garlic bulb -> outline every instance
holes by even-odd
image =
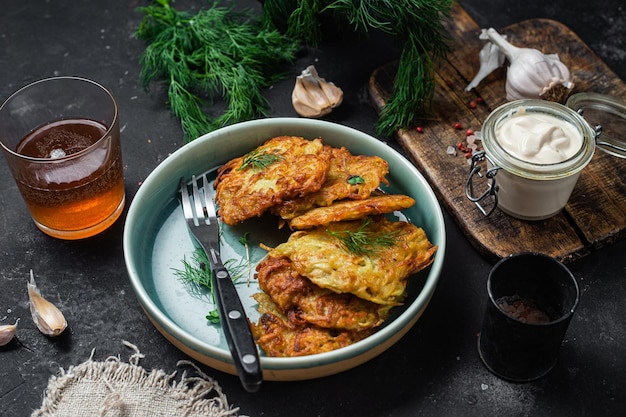
[[[40,332],[47,336],[55,337],[61,334],[68,325],[61,311],[53,304],[44,298],[37,287],[34,278],[32,269],[30,272],[30,281],[27,285],[30,304],[31,315],[33,320]]]
[[[343,99],[343,91],[332,83],[320,78],[314,66],[312,65],[302,71],[301,75],[296,77],[296,83],[292,93],[292,103],[297,113],[304,117],[313,118],[321,117],[329,113],[341,104]]]
[[[494,29],[482,30],[481,39],[487,39],[491,42],[484,47],[480,54],[494,53],[493,54],[501,53],[508,59],[509,65],[507,72],[505,88],[507,93],[506,97],[509,101],[526,98],[544,99],[557,102],[563,102],[568,96],[574,85],[572,81],[570,72],[566,65],[562,63],[557,54],[544,54],[537,49],[516,47],[510,43]],[[495,62],[499,59],[493,56],[483,58],[481,55],[481,70],[483,65],[483,60]],[[476,86],[480,80],[474,81],[468,85],[467,90]],[[493,64],[483,72],[493,71],[496,67]],[[498,49],[497,53],[490,46],[495,45]],[[482,74],[479,69],[479,73],[484,78],[487,74]]]
[[[4,346],[8,344],[15,336],[18,322],[19,322],[19,319],[17,319],[14,325],[1,325],[0,328],[0,346]]]

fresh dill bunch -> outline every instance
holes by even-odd
[[[193,252],[191,260],[182,259],[183,269],[173,269],[174,274],[178,277],[179,281],[186,285],[191,294],[196,297],[203,297],[208,291],[211,298],[211,302],[215,305],[215,294],[212,279],[212,275],[207,255],[203,249],[199,248]],[[248,264],[246,260],[237,261],[232,259],[226,261],[224,266],[227,268],[232,280],[236,283],[240,280],[248,268]],[[219,316],[217,308],[207,312],[207,320],[212,323],[219,323]]]
[[[324,7],[324,2],[317,0],[267,0],[263,2],[263,23],[271,27],[275,26],[289,37],[303,40],[310,45],[316,46],[319,41],[323,37],[322,28],[319,22],[319,15],[323,11],[319,8]]]
[[[384,233],[377,233],[367,230],[370,221],[367,217],[356,231],[349,230],[339,231],[335,231],[327,230],[328,233],[338,239],[342,247],[349,252],[358,255],[366,255],[375,253],[383,247],[393,246],[396,242],[399,231],[395,231]]]
[[[418,114],[428,112],[432,107],[435,86],[434,69],[436,59],[443,57],[449,50],[449,39],[442,22],[450,16],[453,0],[376,0],[265,0],[263,8],[265,25],[273,24],[288,35],[298,37],[309,45],[315,45],[324,40],[326,34],[335,35],[334,31],[343,28],[365,35],[372,30],[378,30],[395,37],[402,49],[398,64],[398,68],[390,98],[382,109],[376,127],[377,134],[390,136],[396,129],[409,127]]]
[[[263,95],[263,90],[284,77],[278,69],[282,63],[292,62],[299,47],[298,42],[281,34],[274,28],[265,26],[248,11],[236,12],[230,7],[219,7],[216,0],[208,9],[202,9],[195,13],[177,10],[170,5],[170,0],[155,0],[154,4],[138,9],[145,14],[136,31],[136,36],[146,42],[147,46],[140,58],[141,69],[140,78],[145,89],[153,82],[161,80],[167,85],[168,104],[176,118],[180,120],[185,139],[189,141],[217,128],[231,124],[268,115],[269,104]],[[224,99],[226,110],[220,115],[211,118],[205,109],[215,103],[217,98]]]

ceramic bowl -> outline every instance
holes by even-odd
[[[163,336],[185,353],[199,362],[228,373],[235,374],[235,368],[220,326],[208,323],[204,316],[213,308],[208,294],[193,290],[178,278],[175,272],[183,268],[183,260],[189,260],[196,249],[188,232],[177,197],[181,177],[214,172],[216,168],[233,158],[243,155],[272,137],[281,135],[300,136],[310,139],[321,137],[324,143],[337,147],[344,146],[354,154],[378,155],[389,162],[390,172],[387,177],[390,183],[386,191],[403,193],[413,197],[418,203],[402,213],[412,222],[425,230],[432,243],[439,247],[432,266],[410,278],[408,297],[403,306],[396,307],[392,316],[375,334],[350,346],[326,353],[294,358],[273,358],[260,355],[265,380],[301,380],[331,375],[354,367],[377,356],[395,343],[413,326],[424,311],[433,295],[443,265],[446,242],[442,210],[430,186],[414,165],[386,144],[360,131],[334,123],[316,120],[293,118],[270,118],[237,124],[211,132],[183,146],[156,167],[143,183],[130,205],[124,232],[124,254],[130,280],[138,300],[146,315]],[[275,230],[263,231],[258,221],[250,221],[237,228],[223,228],[223,258],[249,256],[252,269],[265,253],[256,243],[286,238]],[[248,316],[254,322],[258,317],[255,303],[250,296],[259,290],[253,276],[236,285]],[[237,237],[246,232],[252,232],[248,255],[243,255],[242,245],[237,243]]]

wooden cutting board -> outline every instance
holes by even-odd
[[[565,209],[554,217],[540,221],[525,221],[513,218],[496,209],[489,217],[485,217],[465,195],[465,185],[469,172],[469,166],[464,155],[451,156],[446,153],[447,147],[465,140],[467,127],[478,131],[489,112],[506,101],[504,89],[505,69],[498,69],[470,93],[464,90],[479,68],[478,53],[483,44],[479,39],[480,28],[460,5],[455,4],[447,28],[452,38],[451,50],[445,61],[439,63],[436,73],[436,88],[433,111],[417,124],[423,128],[423,134],[413,128],[396,132],[397,139],[412,160],[427,179],[445,208],[452,216],[477,250],[492,262],[516,252],[533,251],[544,253],[566,262],[582,257],[594,250],[626,237],[626,161],[597,150],[590,164],[584,169]],[[610,95],[626,100],[626,84],[586,46],[580,38],[564,25],[551,20],[534,19],[496,29],[515,45],[536,48],[545,53],[557,53],[572,73],[576,92],[588,91]],[[397,64],[392,62],[376,70],[371,76],[369,84],[370,94],[376,108],[380,110],[390,95]],[[484,102],[473,108],[469,103],[480,96]],[[456,122],[462,123],[462,129],[455,129]]]

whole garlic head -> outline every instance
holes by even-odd
[[[301,75],[296,77],[296,83],[292,93],[292,103],[297,113],[304,117],[313,118],[321,117],[329,113],[341,104],[343,99],[343,91],[332,83],[327,81],[319,76],[314,66],[312,65],[302,71]]]
[[[486,39],[490,41],[481,53],[488,50],[494,54],[502,54],[510,61],[507,71],[505,88],[507,101],[527,98],[542,99],[558,102],[564,102],[574,86],[568,66],[561,62],[557,54],[545,54],[536,49],[516,47],[510,43],[494,29],[482,30],[481,39]],[[477,81],[473,80],[468,86],[468,90],[477,85],[481,78]],[[481,56],[481,69],[484,61],[489,61],[488,57]],[[501,62],[501,60],[493,57],[490,62]],[[487,70],[493,71],[497,65],[491,65]],[[496,46],[498,50],[486,49],[492,45]],[[481,74],[483,78],[488,74]]]

